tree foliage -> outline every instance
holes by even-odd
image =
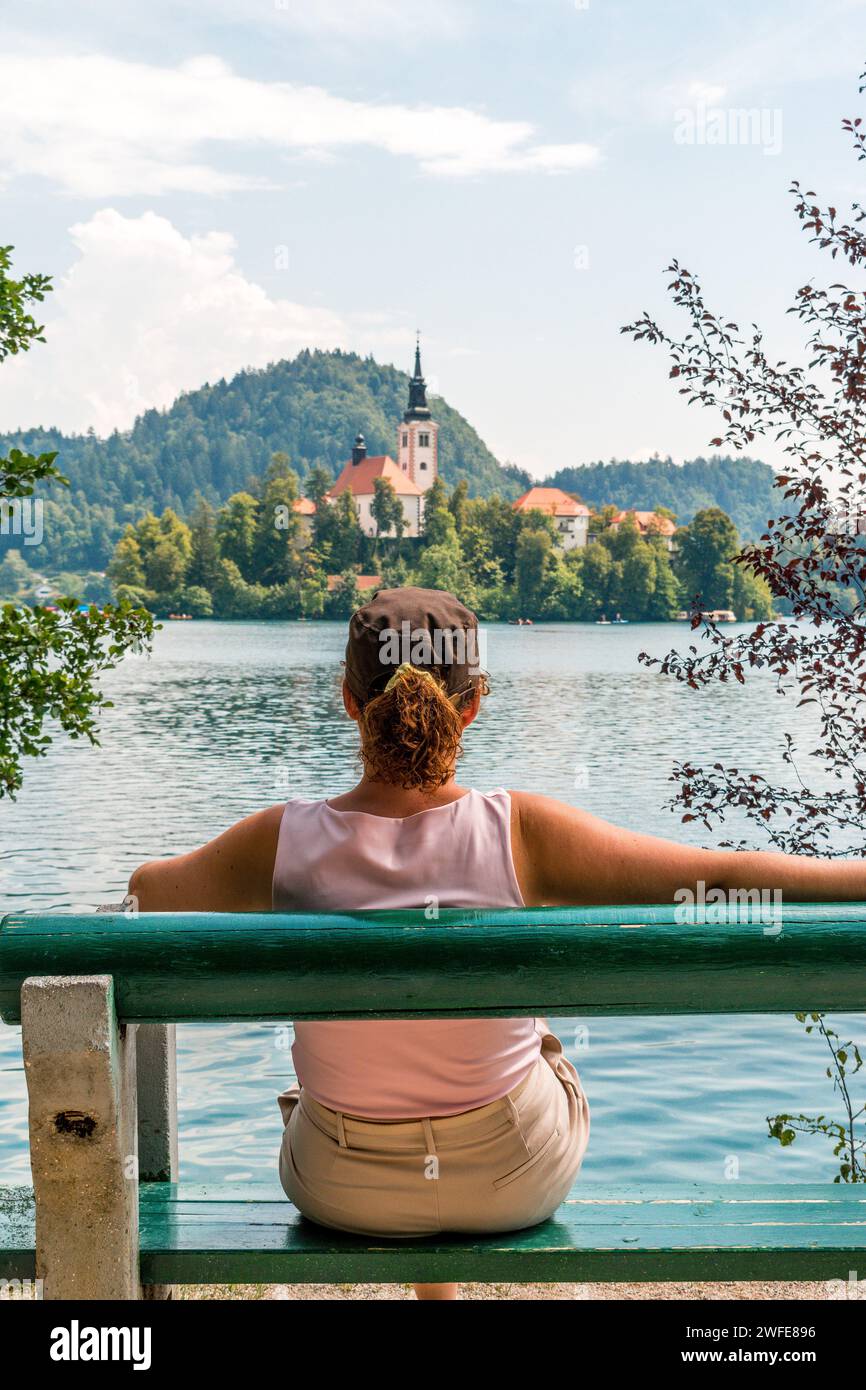
[[[803,365],[772,361],[756,324],[747,334],[708,308],[698,277],[674,261],[668,291],[690,326],[683,337],[672,336],[647,314],[622,330],[637,339],[664,346],[671,359],[670,375],[688,402],[720,413],[723,429],[711,445],[745,450],[762,434],[775,438],[788,460],[774,481],[784,502],[759,539],[730,557],[750,580],[759,579],[789,608],[791,618],[765,623],[732,638],[694,614],[693,628],[703,627],[706,648],[643,660],[694,689],[733,680],[745,684],[748,672],[769,671],[781,696],[795,694],[818,715],[817,743],[804,753],[792,734],[784,734],[783,755],[793,774],[788,785],[773,784],[760,773],[716,764],[709,769],[678,763],[673,771],[678,788],[674,801],[686,818],[714,827],[733,806],[760,825],[776,848],[798,854],[866,855],[863,828],[866,818],[866,555],[858,521],[866,514],[866,299],[864,288],[836,282],[825,290],[810,283],[797,291],[790,310],[806,327],[808,361]],[[860,228],[865,213],[855,203],[852,222],[842,221],[833,205],[825,209],[795,181],[792,188],[796,216],[819,249],[861,271],[866,260],[866,236]],[[710,583],[727,582],[716,561],[733,542],[733,535],[723,544],[712,543],[706,560],[714,560]],[[846,123],[862,156],[863,140],[859,121]],[[808,767],[822,769],[818,786]],[[707,575],[692,556],[693,573]]]
[[[72,598],[61,601],[56,610],[7,604],[0,608],[0,798],[16,795],[22,784],[25,758],[43,755],[52,741],[45,724],[53,719],[67,735],[97,743],[98,713],[110,704],[97,687],[98,675],[117,664],[127,651],[144,646],[152,633],[152,619],[146,611],[132,611],[128,604],[98,610],[94,605],[82,612]],[[42,300],[51,287],[48,277],[30,274],[17,281],[9,275],[11,247],[0,248],[0,362],[45,339],[29,308]],[[65,483],[54,464],[55,452],[30,455],[14,448],[0,463],[0,509],[11,499],[33,498],[37,483]]]
[[[698,512],[717,507],[727,513],[743,538],[752,541],[762,534],[766,520],[780,504],[780,494],[775,490],[773,471],[767,464],[752,458],[718,455],[701,457],[676,464],[670,459],[653,458],[640,462],[614,460],[561,468],[548,479],[548,484],[574,494],[590,507],[597,508],[610,503],[621,509],[653,510],[672,513],[683,523],[689,523]]]
[[[746,333],[708,308],[699,279],[674,260],[669,292],[691,327],[682,337],[672,337],[646,314],[622,330],[668,350],[671,375],[688,401],[719,413],[723,426],[712,447],[750,448],[758,436],[774,436],[787,458],[775,482],[784,500],[759,537],[732,558],[740,573],[762,580],[789,611],[792,619],[760,623],[750,632],[727,638],[714,624],[705,625],[706,649],[641,658],[694,689],[734,680],[744,685],[752,672],[770,672],[780,696],[795,696],[816,714],[817,729],[805,751],[790,733],[783,734],[783,757],[792,774],[788,784],[773,783],[762,774],[715,762],[709,769],[682,762],[674,767],[675,798],[685,820],[699,819],[712,829],[734,808],[762,829],[776,848],[794,854],[864,857],[866,848],[866,548],[866,297],[862,277],[866,257],[865,210],[855,202],[848,220],[793,182],[794,213],[813,244],[857,277],[821,287],[811,281],[797,291],[789,310],[805,328],[805,364],[772,360],[756,324]],[[827,1073],[844,1104],[844,1118],[781,1114],[768,1119],[770,1135],[786,1147],[799,1133],[829,1136],[840,1164],[836,1182],[865,1182],[863,1107],[854,1108],[847,1077],[861,1068],[861,1055],[817,1014],[799,1015],[810,1033],[817,1026],[832,1054]],[[723,554],[733,543],[715,517],[707,555],[701,561],[697,540],[686,548],[692,575],[707,584],[732,583]],[[860,160],[866,157],[866,133],[860,118],[843,122]],[[696,610],[692,628],[702,626]]]
[[[409,376],[395,368],[348,352],[303,351],[294,359],[281,361],[259,370],[250,369],[182,395],[167,411],[147,410],[129,430],[101,439],[92,434],[66,435],[56,429],[36,428],[7,436],[7,445],[26,452],[61,451],[72,486],[60,515],[50,515],[45,552],[49,563],[66,568],[104,568],[127,522],[135,522],[145,510],[159,513],[168,506],[187,518],[200,495],[215,507],[246,488],[250,477],[263,477],[274,453],[286,451],[302,484],[319,469],[332,478],[345,461],[350,443],[361,429],[372,454],[394,453],[396,425],[406,406]],[[499,491],[510,497],[519,496],[519,486],[507,476],[469,423],[441,397],[432,403],[440,428],[439,467],[450,486],[464,478],[471,493]]]
[[[404,537],[401,501],[388,482],[376,491],[372,507],[378,533],[373,539],[362,532],[352,495],[344,490],[332,504],[324,497],[332,480],[325,474],[314,476],[309,486],[318,504],[312,519],[297,515],[297,478],[283,453],[274,458],[264,479],[249,479],[250,491],[233,495],[217,512],[200,499],[187,526],[170,507],[159,517],[149,512],[128,527],[116,548],[109,570],[121,596],[150,605],[158,613],[186,612],[193,616],[342,618],[364,599],[357,585],[358,573],[377,574],[385,586],[413,584],[454,591],[485,620],[518,618],[588,621],[617,613],[630,621],[669,621],[687,600],[679,555],[670,553],[663,535],[640,536],[632,523],[612,528],[608,509],[587,547],[564,553],[552,519],[539,511],[518,511],[503,497],[472,498],[460,483],[450,493],[440,479],[427,491],[422,537]],[[769,595],[759,580],[743,587],[735,571],[737,616],[748,618],[769,615]],[[695,518],[697,528],[719,529],[723,554],[740,543],[730,519],[717,510]]]

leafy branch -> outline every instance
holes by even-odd
[[[63,599],[54,610],[8,604],[0,608],[0,797],[14,797],[23,782],[23,758],[44,755],[52,739],[45,726],[52,719],[71,737],[97,742],[97,715],[111,704],[95,685],[99,675],[116,665],[129,650],[144,650],[153,632],[153,619],[144,609],[133,609],[128,603],[80,612],[73,599]],[[30,306],[42,302],[51,288],[50,277],[31,273],[16,281],[7,273],[11,266],[11,247],[0,247],[0,363],[44,340],[43,330],[30,311]],[[38,483],[69,483],[55,466],[56,451],[34,456],[13,448],[7,457],[0,459],[0,516],[18,499],[32,497]]]
[[[839,1159],[839,1171],[834,1183],[866,1182],[866,1128],[864,1124],[865,1104],[856,1109],[849,1090],[848,1077],[856,1075],[863,1067],[863,1059],[857,1045],[850,1041],[842,1042],[838,1033],[827,1025],[823,1015],[816,1013],[797,1013],[796,1019],[805,1025],[806,1034],[811,1034],[816,1028],[826,1042],[831,1054],[831,1064],[826,1069],[826,1075],[842,1099],[845,1115],[842,1121],[821,1114],[817,1116],[779,1114],[767,1118],[769,1137],[774,1138],[784,1147],[791,1146],[798,1133],[812,1136],[821,1133],[833,1143],[833,1155]]]

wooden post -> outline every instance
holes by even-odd
[[[136,1045],[138,1089],[138,1137],[139,1179],[143,1182],[176,1182],[178,1174],[177,1103],[176,1068],[176,1026],[155,1024],[138,1026]],[[172,1299],[174,1286],[168,1284],[148,1284],[142,1286],[142,1298],[151,1301]]]
[[[21,993],[24,1063],[29,1095],[30,1149],[36,1207],[36,1270],[48,1299],[137,1299],[140,1295],[138,1260],[138,1197],[135,1053],[135,1026],[117,1027],[112,977],[105,975],[29,978],[24,981]]]

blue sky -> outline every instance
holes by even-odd
[[[866,0],[730,0],[724,5],[682,0],[436,0],[158,0],[122,5],[103,0],[0,0],[0,241],[17,245],[17,266],[54,272],[58,288],[45,313],[50,341],[0,373],[0,429],[41,424],[105,432],[207,380],[294,353],[303,345],[350,347],[409,368],[415,327],[421,327],[427,378],[475,425],[496,453],[538,474],[600,458],[699,455],[716,429],[715,419],[680,402],[661,353],[621,336],[618,328],[645,308],[666,314],[663,268],[673,256],[701,275],[714,307],[743,323],[759,320],[780,357],[798,355],[799,328],[783,313],[799,283],[837,278],[797,227],[787,190],[794,176],[842,208],[861,195],[862,173],[839,123],[863,110],[857,80],[866,56]],[[763,125],[747,123],[731,139],[728,112],[763,111]],[[729,139],[711,144],[722,113]]]

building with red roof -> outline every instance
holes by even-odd
[[[346,491],[350,491],[355,502],[360,526],[367,536],[377,536],[377,525],[372,512],[376,480],[382,478],[391,484],[401,504],[404,515],[404,536],[420,537],[423,519],[424,496],[438,476],[438,424],[433,420],[426,396],[426,383],[421,369],[420,344],[416,343],[414,371],[410,381],[408,406],[397,429],[397,462],[389,455],[368,456],[363,435],[357,435],[351,458],[345,464],[335,482],[325,495],[330,503]]]
[[[362,593],[378,589],[382,584],[382,577],[378,575],[372,575],[356,574],[354,578],[358,591]],[[327,590],[330,595],[343,586],[343,576],[338,574],[329,574],[327,578]]]
[[[351,457],[346,463],[325,497],[332,502],[345,491],[350,491],[355,501],[360,527],[370,537],[377,535],[377,525],[372,511],[376,479],[382,478],[391,484],[402,506],[405,520],[404,535],[414,537],[420,536],[423,513],[423,493],[407,471],[403,471],[389,455],[368,456],[363,435],[359,434],[356,438]]]
[[[560,540],[560,547],[565,550],[586,546],[590,511],[586,506],[564,491],[555,487],[534,486],[511,505],[518,512],[538,511],[553,518]]]
[[[646,511],[633,509],[619,511],[610,522],[611,529],[615,531],[628,519],[632,520],[642,538],[646,538],[653,535],[659,535],[663,537],[668,551],[674,551],[674,537],[677,527],[669,518],[654,511]]]

